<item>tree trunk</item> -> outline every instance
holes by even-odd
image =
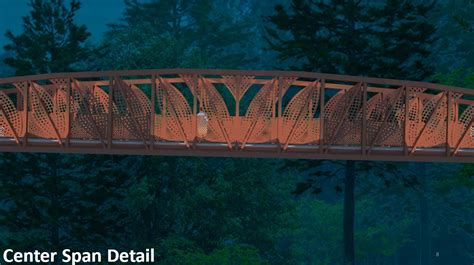
[[[355,258],[354,235],[354,227],[355,205],[354,197],[355,179],[355,161],[346,161],[345,187],[344,192],[344,214],[343,218],[344,250],[344,265],[355,265]]]
[[[60,180],[58,174],[58,161],[59,155],[55,154],[50,154],[52,155],[48,155],[50,167],[52,171],[52,176],[53,180],[52,183],[53,187],[52,202],[53,211],[52,212],[52,244],[54,247],[55,251],[60,252],[60,239],[59,232],[60,228],[59,227],[60,217],[62,213],[60,212],[59,199],[59,187],[58,187]],[[53,264],[59,264],[59,260],[56,258]]]
[[[430,265],[430,253],[429,240],[430,242],[429,233],[430,226],[429,221],[428,204],[427,199],[424,194],[420,194],[420,222],[419,226],[420,232],[420,265]]]
[[[399,265],[399,255],[398,250],[394,253],[393,260],[393,265]]]
[[[428,176],[426,173],[426,163],[417,163],[416,167],[419,174],[420,190],[418,191],[419,209],[419,265],[431,265],[430,248],[430,234],[429,205],[428,199],[426,194],[428,189],[427,184],[427,180]]]

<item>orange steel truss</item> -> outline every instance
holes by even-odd
[[[175,69],[97,72],[64,73],[14,77],[0,79],[0,151],[27,152],[51,152],[127,154],[184,155],[323,159],[389,160],[474,162],[474,90],[421,82],[301,72]]]

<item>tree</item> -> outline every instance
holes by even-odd
[[[301,203],[298,204],[299,227],[294,238],[294,244],[297,249],[297,254],[302,257],[303,264],[339,265],[343,264],[340,258],[340,249],[343,243],[342,226],[342,210],[343,206],[341,202],[326,202],[320,199],[315,199],[308,195],[301,198]],[[357,210],[359,218],[356,224],[357,229],[355,235],[355,241],[358,242],[357,256],[361,264],[374,264],[370,258],[375,257],[384,257],[393,255],[406,241],[408,229],[411,223],[409,218],[401,218],[394,215],[395,211],[388,211],[384,208],[391,205],[391,202],[372,196],[372,194],[359,194],[358,199]],[[374,215],[378,211],[384,211],[384,216]],[[379,264],[388,264],[380,262]]]
[[[435,1],[422,1],[422,3],[416,3],[416,1],[410,1],[388,0],[384,6],[376,6],[370,9],[370,14],[375,20],[372,26],[374,40],[370,51],[367,58],[372,66],[367,74],[374,77],[379,77],[412,80],[425,80],[434,73],[432,61],[430,60],[433,53],[432,47],[438,40],[436,33],[436,28],[432,21],[429,19],[435,7]],[[355,72],[353,74],[361,74]]]
[[[8,57],[9,56],[5,53],[1,53],[0,56],[0,77],[5,77],[12,76],[14,72],[12,68],[8,66],[4,63],[4,59]]]
[[[280,240],[291,233],[294,218],[293,201],[286,196],[291,190],[291,182],[273,168],[269,161],[249,159],[218,159],[147,157],[132,157],[141,168],[133,177],[125,201],[131,221],[126,236],[130,245],[137,249],[152,245],[157,246],[159,264],[223,264],[239,262],[246,264],[283,264],[292,257],[288,247],[280,247]],[[111,26],[104,39],[109,54],[96,62],[102,69],[134,69],[172,67],[214,67],[219,68],[244,67],[248,61],[246,57],[246,45],[252,45],[251,30],[247,27],[249,15],[238,8],[237,3],[246,1],[167,1],[153,0],[149,1],[128,1],[122,22]],[[228,10],[237,10],[243,14],[239,16]]]
[[[437,82],[442,84],[462,87],[474,89],[474,72],[471,72],[461,67],[453,69],[451,71],[444,73],[438,73],[432,76],[432,79]]]
[[[302,0],[293,0],[288,8],[281,5],[275,6],[275,14],[268,17],[267,38],[270,47],[284,63],[279,67],[308,71],[318,71],[332,73],[421,80],[431,75],[433,70],[424,60],[430,53],[429,47],[435,40],[434,36],[435,28],[427,19],[435,3],[415,3],[411,1],[388,0],[384,3],[376,3],[371,5],[362,1],[351,0],[347,1],[339,0],[322,1]],[[353,237],[354,215],[354,162],[347,161],[346,166],[344,212],[344,238],[345,242],[344,259],[346,264],[355,264]]]
[[[463,0],[445,0],[440,2],[432,16],[432,20],[436,21],[438,41],[434,46],[434,56],[433,61],[436,62],[436,68],[437,72],[443,72],[450,71],[454,68],[458,68],[462,67],[470,70],[474,70],[474,54],[473,50],[474,36],[474,2]]]
[[[277,56],[284,63],[280,66],[296,70],[315,71],[346,74],[355,73],[359,74],[367,74],[369,63],[365,60],[368,56],[369,32],[367,25],[371,22],[367,6],[355,1],[319,1],[293,0],[287,9],[282,5],[275,5],[275,14],[268,17],[267,35],[266,39],[271,49],[277,52]],[[360,69],[366,69],[362,73]]]
[[[2,238],[2,242],[20,250],[42,249],[48,251],[58,250],[66,246],[80,250],[89,250],[92,245],[104,249],[111,240],[118,239],[120,234],[115,233],[123,223],[117,222],[122,213],[116,204],[120,197],[121,175],[112,170],[116,165],[110,163],[113,159],[96,159],[91,167],[85,168],[80,166],[89,164],[87,157],[81,156],[50,154],[9,154],[3,153],[0,160],[2,167],[0,174],[0,201],[5,207],[1,208],[2,216],[0,224],[6,233]],[[17,75],[45,73],[76,70],[94,51],[84,44],[90,35],[84,25],[76,25],[74,21],[75,15],[81,6],[78,0],[71,0],[68,9],[62,0],[49,1],[41,0],[33,0],[29,3],[32,9],[29,15],[23,18],[24,32],[16,37],[9,30],[6,35],[12,42],[4,47],[12,56],[5,59],[5,63],[15,69]],[[117,235],[116,239],[108,234]]]
[[[291,253],[278,246],[277,242],[282,238],[291,234],[296,215],[294,202],[284,195],[291,191],[291,181],[286,174],[279,173],[271,163],[260,159],[182,158],[144,157],[140,169],[132,180],[126,200],[132,220],[129,232],[130,242],[134,242],[136,249],[152,245],[158,246],[159,264],[174,264],[185,255],[210,255],[223,254],[235,248],[254,249],[262,261],[272,264],[283,264],[291,259]]]
[[[433,3],[425,4],[417,4],[410,1],[389,0],[384,4],[377,4],[369,5],[364,2],[352,0],[348,1],[336,0],[327,1],[293,0],[289,8],[279,5],[275,6],[275,14],[268,17],[267,40],[271,48],[283,62],[282,67],[297,70],[391,78],[401,78],[413,80],[422,80],[432,74],[432,70],[425,60],[430,54],[430,46],[435,40],[435,27],[427,19],[434,7]]]
[[[11,31],[7,31],[5,35],[12,43],[5,45],[5,50],[13,52],[14,56],[4,59],[5,63],[16,70],[16,75],[20,75],[44,73],[73,71],[80,62],[84,62],[91,54],[91,49],[85,46],[85,41],[89,38],[90,34],[84,25],[78,26],[74,21],[75,14],[80,9],[80,2],[77,0],[71,0],[69,8],[65,6],[63,0],[43,1],[45,0],[30,0],[31,11],[29,16],[23,17],[23,33],[16,37]]]
[[[25,251],[39,249],[46,251],[60,251],[65,248],[70,248],[79,251],[87,251],[91,249],[106,251],[112,241],[117,248],[123,241],[123,233],[119,233],[127,224],[127,220],[122,202],[125,196],[124,187],[130,184],[126,181],[131,177],[127,172],[132,172],[133,166],[128,163],[126,158],[117,158],[106,156],[99,157],[70,155],[66,156],[60,156],[52,154],[15,154],[7,153],[2,155],[0,162],[1,167],[0,172],[1,179],[0,186],[0,201],[3,206],[0,210],[1,215],[0,226],[6,233],[1,240],[2,244],[16,249]]]
[[[235,68],[244,67],[249,61],[246,55],[244,46],[251,46],[250,38],[255,35],[249,29],[249,15],[234,16],[226,10],[234,8],[231,2],[219,4],[211,0],[200,0],[194,1],[176,0],[172,1],[156,0],[141,2],[133,0],[126,2],[126,9],[121,23],[112,25],[104,40],[109,52],[101,63],[103,67],[116,69],[145,68],[205,67],[224,68]]]

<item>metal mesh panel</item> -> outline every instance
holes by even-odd
[[[243,117],[241,125],[242,137],[238,140],[245,143],[248,142],[253,142],[258,143],[271,141],[273,126],[272,119],[275,115],[275,105],[277,101],[279,93],[284,94],[288,88],[297,78],[281,78],[279,85],[276,79],[271,80],[262,87],[253,99],[250,104],[245,117]]]
[[[71,137],[82,139],[98,139],[105,140],[108,111],[108,96],[102,89],[97,86],[86,86],[77,81],[72,87],[72,96],[77,104],[77,111],[73,116],[73,120],[71,128]]]
[[[167,82],[161,79],[157,87],[157,102],[162,110],[162,118],[158,120],[162,124],[164,132],[160,133],[160,137],[164,139],[176,141],[191,141],[194,135],[192,128],[192,112],[188,103],[182,94],[173,86]]]
[[[366,115],[367,121],[367,138],[370,145],[385,146],[400,146],[403,142],[404,119],[405,101],[405,97],[404,88],[402,87],[397,90],[382,94],[382,93],[377,94],[367,102],[367,111]]]
[[[185,70],[155,70],[96,73],[53,74],[36,77],[15,77],[0,80],[0,149],[3,145],[41,148],[66,143],[61,150],[78,147],[91,148],[123,148],[129,150],[141,148],[151,151],[155,148],[171,148],[202,152],[221,149],[236,151],[236,146],[247,151],[289,153],[307,153],[312,156],[316,154],[329,152],[333,155],[352,153],[367,155],[442,155],[448,158],[472,156],[472,151],[464,148],[474,148],[474,101],[470,90],[416,82],[295,72],[226,71],[189,69]],[[156,90],[152,91],[154,102],[139,88],[147,86],[156,80]],[[326,103],[319,108],[321,115],[317,118],[318,106],[323,99]],[[149,146],[149,140],[158,139],[154,146]],[[321,95],[321,85],[324,81],[325,95]],[[322,145],[314,146],[320,139],[324,139]],[[153,80],[143,76],[154,76]],[[324,130],[324,138],[319,134]]]
[[[361,125],[356,117],[361,107],[361,100],[362,96],[361,89],[361,85],[357,84],[347,91],[341,91],[331,98],[326,106],[325,113],[325,122],[326,126],[325,137],[327,140],[326,144],[342,144],[346,145],[351,144],[360,144],[360,139]]]
[[[150,101],[139,88],[127,84],[121,80],[117,80],[117,84],[114,91],[114,102],[116,105],[116,111],[113,118],[114,122],[114,130],[113,135],[114,139],[122,139],[124,140],[129,139],[142,140],[147,141],[149,134],[149,122],[151,111]]]
[[[255,77],[253,76],[231,76],[225,75],[227,76],[223,76],[224,82],[223,80],[224,83],[231,93],[236,101],[240,100],[242,96],[246,93],[253,83]]]
[[[44,138],[55,138],[58,136],[57,133],[61,134],[60,128],[64,130],[64,125],[58,128],[55,122],[61,123],[63,121],[56,119],[58,118],[54,115],[54,111],[53,100],[51,94],[47,92],[45,88],[33,82],[30,91],[30,97],[31,113],[29,113],[29,119],[30,117],[28,132],[36,136]]]
[[[408,109],[407,130],[406,141],[408,146],[413,146],[414,143],[423,125],[424,125],[421,120],[422,103],[421,102],[417,95],[425,90],[424,89],[411,87],[408,91],[409,91],[408,98]]]
[[[204,139],[209,141],[222,142],[231,142],[230,134],[232,127],[232,121],[225,103],[222,97],[211,83],[202,78],[199,81],[199,89],[198,87],[199,94],[199,98],[201,105],[201,111],[207,114],[208,120],[208,132]]]
[[[447,105],[447,101],[444,93],[439,93],[439,94],[422,100],[423,104],[423,109],[420,124],[424,125],[417,127],[421,130],[417,133],[423,135],[418,135],[419,139],[418,147],[430,147],[445,144],[446,140],[446,127]]]
[[[461,115],[458,122],[454,123],[453,142],[453,146],[459,144],[459,148],[474,148],[474,132],[472,122],[474,119],[474,105],[469,105],[464,111]],[[464,135],[464,139],[462,139],[463,137]]]
[[[315,82],[300,91],[292,98],[283,114],[282,138],[279,142],[293,144],[302,144],[312,142],[319,138],[317,127],[315,131],[312,123],[318,106],[320,89],[318,88],[319,82]]]
[[[0,103],[1,107],[0,118],[0,137],[14,137],[15,133],[17,137],[23,136],[24,132],[22,118],[21,114],[17,110],[15,106],[9,97],[4,93],[0,91]]]

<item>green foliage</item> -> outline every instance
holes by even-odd
[[[47,250],[57,250],[63,247],[67,247],[79,250],[87,250],[91,248],[104,250],[110,241],[119,241],[120,237],[115,231],[122,229],[126,223],[116,220],[124,220],[123,211],[120,211],[124,183],[126,182],[126,173],[108,157],[77,156],[73,155],[60,156],[53,154],[16,154],[6,153],[1,155],[0,164],[0,204],[4,207],[0,207],[0,225],[5,234],[1,239],[2,245],[7,245],[20,250],[42,249]],[[120,159],[125,167],[126,160]]]
[[[425,232],[427,238],[417,238],[414,242],[419,245],[436,244],[442,245],[445,241],[447,237],[452,236],[458,238],[472,237],[473,213],[474,206],[473,201],[474,196],[472,172],[470,165],[441,164],[418,163],[416,164],[406,164],[399,167],[401,174],[407,175],[411,175],[417,178],[418,182],[407,189],[401,189],[394,186],[392,192],[398,197],[395,206],[399,212],[399,215],[408,217],[414,220],[418,224],[417,231],[419,233]]]
[[[76,12],[80,9],[80,4],[78,0],[72,0],[68,9],[64,4],[63,0],[46,1],[44,0],[30,0],[31,10],[29,16],[23,17],[23,24],[24,32],[16,37],[11,31],[7,31],[6,37],[12,42],[5,46],[5,50],[14,53],[14,56],[6,58],[4,62],[16,70],[16,75],[34,74],[56,72],[63,72],[75,70],[78,64],[85,61],[90,57],[93,50],[85,46],[85,41],[89,38],[90,34],[84,25],[79,26],[75,24],[74,19]]]
[[[189,251],[188,246],[192,246],[192,252],[199,251],[208,254],[232,243],[248,245],[259,250],[262,258],[277,264],[282,257],[289,258],[276,249],[276,242],[292,232],[295,216],[293,202],[285,195],[290,193],[292,186],[290,181],[282,174],[277,173],[270,163],[263,160],[247,159],[212,159],[147,157],[141,162],[141,169],[134,178],[126,200],[129,207],[129,212],[134,218],[129,230],[133,241],[140,246],[160,243],[159,249],[167,249],[168,239],[174,237],[173,243],[188,243],[175,245],[179,248],[162,254],[166,261],[169,255],[175,256],[174,251]]]
[[[432,78],[435,81],[442,84],[463,87],[470,88],[474,89],[474,72],[470,72],[465,69],[466,68],[460,67],[459,67],[448,72],[435,74]]]
[[[299,227],[297,231],[294,235],[295,245],[295,254],[301,257],[301,261],[305,264],[332,265],[342,264],[340,258],[340,250],[342,247],[342,219],[343,208],[341,202],[333,203],[329,203],[322,200],[311,198],[306,198],[301,200],[298,205]],[[372,213],[380,210],[382,205],[376,201],[370,195],[361,197],[356,206],[356,229],[355,240],[357,248],[356,254],[361,260],[370,256],[393,256],[396,251],[406,243],[406,236],[411,220],[405,219],[395,222],[387,218],[380,218]],[[386,214],[393,217],[390,212],[385,211]]]
[[[299,204],[298,209],[300,224],[299,228],[294,236],[295,242],[296,254],[301,256],[301,260],[307,264],[333,265],[341,264],[339,259],[342,240],[342,206],[340,203],[336,204],[327,203],[321,200],[309,199],[305,199]]]
[[[280,59],[285,61],[291,69],[314,71],[342,74],[365,75],[380,77],[421,80],[432,74],[432,67],[424,59],[430,55],[429,47],[434,41],[435,28],[427,19],[430,12],[433,8],[433,4],[419,4],[412,1],[404,1],[390,0],[383,4],[370,4],[364,1],[342,1],[338,0],[324,1],[293,0],[289,8],[279,5],[275,7],[276,14],[268,17],[270,24],[267,29],[268,35],[267,39],[272,49],[277,52]]]
[[[287,196],[291,190],[291,182],[281,174],[266,160],[172,158],[150,157],[142,158],[134,157],[140,169],[133,177],[125,199],[126,208],[131,217],[127,233],[128,244],[138,248],[153,245],[159,250],[160,262],[166,264],[185,264],[198,261],[204,264],[227,264],[232,259],[234,263],[263,264],[281,264],[291,259],[291,254],[278,247],[278,241],[292,232],[295,215],[291,198]],[[155,1],[146,2],[128,1],[122,22],[111,27],[104,41],[107,46],[108,55],[97,62],[101,68],[114,69],[189,67],[243,67],[247,62],[243,45],[248,45],[248,15],[243,12],[241,16],[233,17],[226,10],[239,8],[231,3],[206,0],[192,1]]]
[[[369,41],[365,27],[370,21],[367,7],[353,1],[318,1],[292,0],[289,9],[280,4],[275,7],[276,13],[268,18],[270,24],[267,28],[269,46],[278,53],[280,59],[289,61],[290,67],[293,69],[334,73],[354,73],[360,69],[370,70],[365,59],[368,55],[367,45]],[[335,13],[340,14],[335,17]]]
[[[417,80],[423,80],[433,74],[433,67],[427,59],[431,54],[431,47],[435,40],[435,25],[428,19],[434,7],[434,1],[424,2],[388,0],[379,3],[351,0],[347,1],[337,0],[320,1],[302,0],[292,0],[290,6],[276,5],[274,14],[268,17],[267,40],[271,48],[283,62],[283,68],[298,70],[313,71],[364,76]],[[321,163],[309,172],[323,172],[299,183],[295,193],[302,193],[310,189],[315,194],[323,194],[321,181],[330,179],[336,193],[342,192],[339,178],[327,178],[341,174],[331,173],[342,169],[338,166],[329,166]],[[351,220],[355,219],[351,210],[352,197],[348,196],[355,188],[349,180],[353,173],[347,173],[345,181],[345,200],[349,204],[344,209],[344,218],[349,221],[344,223],[345,238],[353,237]],[[358,163],[364,171],[364,182],[380,183],[380,179],[385,179],[384,186],[391,186],[390,181],[385,177],[388,172],[382,172],[380,178],[369,163]],[[371,239],[367,242],[381,241],[388,244],[388,239],[379,236],[381,229],[386,229],[375,224],[367,232]],[[352,240],[345,240],[344,259],[353,264],[353,247]],[[392,250],[384,254],[393,253],[396,247],[384,246]],[[346,162],[345,171],[349,172],[350,164]],[[380,184],[375,192],[381,192]],[[356,254],[362,247],[358,246]],[[327,164],[339,165],[331,162]],[[360,182],[361,176],[357,176]]]
[[[442,221],[449,228],[450,232],[455,233],[463,232],[474,238],[474,214],[472,210],[474,207],[474,166],[470,164],[466,164],[460,169],[459,173],[448,178],[440,178],[434,185],[434,189],[437,196],[441,196],[446,199],[442,203],[438,203],[437,206],[438,212],[441,205],[444,214],[439,213],[441,215]]]
[[[299,198],[290,197],[294,186],[288,166],[280,170],[280,161],[248,159],[170,158],[156,157],[21,155],[1,154],[0,166],[0,243],[16,249],[52,249],[68,247],[78,250],[101,250],[111,247],[125,249],[155,247],[159,264],[341,264],[343,204],[332,192],[341,193],[341,165],[328,161],[290,161],[289,166],[301,169],[297,174],[298,180],[306,179],[294,192]],[[167,1],[163,0],[128,1],[122,22],[111,26],[105,37],[108,56],[87,62],[99,52],[85,45],[89,34],[85,27],[73,23],[80,4],[75,0],[67,8],[61,0],[47,1],[33,0],[31,14],[24,18],[24,32],[17,36],[6,33],[11,42],[6,48],[13,57],[5,61],[20,74],[78,70],[85,65],[106,69],[182,67],[245,68],[254,54],[258,64],[292,69],[423,80],[432,73],[432,46],[435,39],[433,23],[441,29],[436,36],[447,36],[437,50],[444,57],[440,63],[459,63],[460,67],[445,74],[434,75],[435,80],[444,84],[474,88],[474,77],[471,72],[472,22],[471,7],[444,8],[449,17],[433,18],[433,5],[409,1],[328,1],[293,0],[289,5],[283,2],[267,20],[267,41],[279,57],[279,65],[261,50],[260,29],[255,25],[274,2],[256,1],[192,0]],[[368,264],[375,259],[387,263],[407,243],[424,243],[412,239],[408,233],[415,231],[422,198],[427,202],[428,222],[432,241],[445,243],[446,231],[467,237],[473,235],[473,168],[466,164],[458,175],[455,167],[430,170],[427,177],[400,164],[358,163],[355,239],[357,257]],[[307,191],[318,195],[320,199],[305,197]]]
[[[174,248],[173,255],[162,261],[160,264],[179,265],[213,265],[217,264],[228,265],[264,265],[269,263],[262,259],[257,249],[249,246],[240,246],[227,246],[214,250],[210,253],[206,254],[201,251],[187,249],[183,251],[178,248]]]
[[[371,7],[370,14],[374,21],[372,28],[374,33],[372,42],[373,50],[367,59],[372,65],[370,74],[380,77],[391,78],[414,80],[423,80],[430,76],[434,70],[432,63],[428,59],[432,53],[431,47],[436,40],[436,29],[434,23],[428,19],[435,7],[435,1],[423,1],[419,2],[413,1],[388,0],[382,7]]]
[[[115,232],[122,229],[126,222],[116,221],[125,219],[120,209],[121,189],[128,171],[123,171],[113,162],[113,158],[96,157],[93,161],[89,156],[80,156],[49,154],[2,154],[0,161],[2,168],[0,172],[0,196],[2,216],[0,222],[3,232],[2,243],[20,250],[42,249],[51,251],[66,247],[81,250],[89,250],[93,247],[99,250],[104,250],[111,240],[120,243],[120,234]],[[84,45],[90,35],[85,26],[76,25],[74,18],[80,7],[79,1],[71,0],[68,8],[62,0],[47,1],[41,0],[31,0],[31,13],[23,18],[23,32],[16,37],[9,31],[5,34],[12,42],[4,47],[14,57],[7,57],[4,62],[14,68],[17,75],[69,71],[75,70],[96,51]]]
[[[398,218],[395,216],[396,211],[391,211],[384,207],[388,203],[379,202],[371,195],[362,197],[357,203],[356,210],[357,215],[355,239],[358,247],[356,250],[357,257],[365,258],[378,255],[388,257],[394,256],[398,250],[408,242],[408,230],[413,221],[409,216]],[[383,212],[385,216],[381,217],[373,214],[377,212]]]
[[[214,1],[209,0],[187,1],[174,1],[156,0],[144,2],[135,1],[126,1],[127,6],[122,23],[113,25],[106,35],[105,44],[108,48],[108,54],[104,59],[100,66],[110,69],[191,67],[237,68],[248,62],[243,46],[247,41],[245,36],[251,34],[248,30],[247,16],[233,17],[228,13],[223,11],[228,5],[223,4],[219,5]]]
[[[432,15],[431,20],[436,21],[437,33],[439,39],[433,48],[434,54],[433,62],[436,64],[437,71],[442,72],[448,72],[455,68],[463,67],[471,71],[474,69],[474,51],[473,47],[474,39],[474,2],[467,0],[446,0],[439,1],[434,13]]]

